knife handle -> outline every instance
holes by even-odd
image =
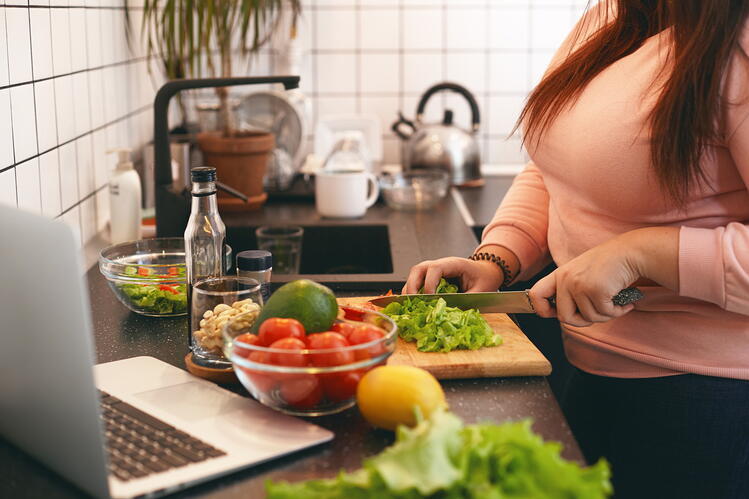
[[[620,290],[612,299],[613,303],[618,306],[624,306],[637,301],[644,297],[644,295],[637,287],[630,287]],[[547,299],[552,306],[556,308],[556,303],[555,296],[552,296]]]

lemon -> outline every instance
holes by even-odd
[[[414,407],[418,407],[423,416],[428,417],[435,409],[447,407],[444,391],[435,377],[425,370],[411,366],[380,366],[368,372],[360,381],[357,388],[357,402],[361,413],[365,419],[375,426],[386,429],[393,430],[400,424],[411,426],[417,424]]]

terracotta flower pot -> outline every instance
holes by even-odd
[[[197,139],[198,144],[203,153],[204,165],[216,167],[218,180],[240,191],[251,198],[246,202],[218,190],[219,209],[226,211],[245,211],[259,208],[268,197],[263,190],[263,180],[271,152],[275,146],[274,136],[270,133],[260,132],[247,133],[234,137],[225,137],[219,132],[206,132],[198,134]]]

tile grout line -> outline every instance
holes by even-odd
[[[152,105],[148,104],[111,121],[103,124],[68,140],[59,144],[58,146],[48,149],[30,157],[20,163],[17,163],[4,168],[0,169],[0,174],[22,163],[32,159],[38,158],[48,153],[52,152],[72,143],[81,138],[120,123],[141,113],[152,109]]]
[[[39,138],[36,99],[36,85],[32,83],[32,90],[34,114],[35,137],[36,141],[36,152],[39,153]],[[32,80],[34,80],[34,58],[31,19],[31,13],[30,9],[27,13],[29,30],[29,51],[31,60]],[[39,194],[39,210],[42,214],[42,204],[41,171],[39,159],[36,160],[37,167]],[[16,187],[18,191],[18,186],[16,186]]]
[[[8,94],[8,100],[11,129],[11,144],[14,164],[2,171],[5,171],[10,168],[14,168],[14,187],[15,191],[16,207],[18,207],[18,187],[17,170],[15,169],[16,161],[15,132],[13,121],[13,116],[11,92],[9,89]],[[3,21],[5,25],[6,49],[6,59],[8,75],[8,81],[9,83],[11,78],[10,67],[10,57],[8,32],[7,13],[4,11]]]
[[[489,49],[491,38],[491,9],[490,0],[486,0],[484,9],[485,15],[485,25],[486,29],[485,38],[485,81],[484,98],[485,108],[481,117],[481,126],[487,132],[478,135],[483,136],[484,144],[482,148],[480,164],[487,162],[491,148],[491,142],[489,138],[489,119],[491,111],[489,102],[491,86],[491,67],[492,69],[491,53]]]
[[[57,116],[57,89],[54,81],[52,81],[52,86],[54,105],[55,127],[55,147],[57,159],[58,180],[59,202],[58,208],[61,214],[63,208],[62,207],[62,171],[59,150],[60,137],[59,126],[59,120]],[[50,56],[51,58],[52,72],[54,75],[54,48],[53,41],[52,18],[52,12],[50,9],[49,14],[50,44]]]
[[[91,177],[93,177],[94,194],[96,191],[96,159],[94,153],[94,136],[92,132],[90,141],[89,143]],[[91,87],[91,71],[89,70],[86,75],[88,90],[89,114],[89,127],[93,128],[94,124],[93,113],[93,105]],[[88,35],[89,19],[88,15],[84,15],[84,21],[86,26],[85,33],[86,57],[86,66],[90,68],[91,64],[89,49],[90,45]],[[93,232],[96,233],[98,228],[98,213],[99,209],[96,196],[93,197],[94,223]],[[100,28],[101,23],[99,18],[98,24]],[[101,39],[99,39],[99,44],[101,43]]]
[[[119,61],[112,63],[106,64],[96,67],[89,67],[82,69],[56,75],[54,73],[52,76],[41,78],[37,80],[32,80],[20,82],[3,86],[0,86],[0,90],[9,89],[26,85],[48,81],[75,75],[92,71],[108,69],[120,66],[124,66],[141,62],[148,59],[147,55],[142,57]]]
[[[72,140],[75,159],[75,179],[76,201],[73,206],[80,206],[81,201],[80,178],[80,167],[78,159],[78,146],[77,139]],[[71,66],[71,70],[73,69],[72,22],[69,9],[68,11],[67,19],[68,25],[68,31],[71,35],[68,40],[69,59]],[[79,208],[78,213],[78,233],[80,245],[83,245],[83,234],[81,212]],[[74,109],[73,114],[73,126],[74,134],[77,134],[77,121]],[[73,88],[73,93],[71,97],[73,100],[73,104],[75,107],[75,88]],[[71,75],[67,77],[70,78],[71,88],[73,85],[73,76]]]
[[[356,73],[355,76],[355,91],[356,93],[355,106],[356,111],[359,115],[362,111],[362,65],[361,34],[361,29],[362,25],[361,20],[361,15],[360,0],[355,0],[354,4],[355,20],[355,64],[354,64]]]

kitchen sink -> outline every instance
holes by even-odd
[[[300,275],[340,275],[363,274],[393,274],[393,262],[391,252],[388,225],[313,225],[304,227],[300,267]],[[227,242],[232,248],[235,255],[241,251],[258,248],[255,233],[255,227],[246,227],[228,226],[226,234]]]

